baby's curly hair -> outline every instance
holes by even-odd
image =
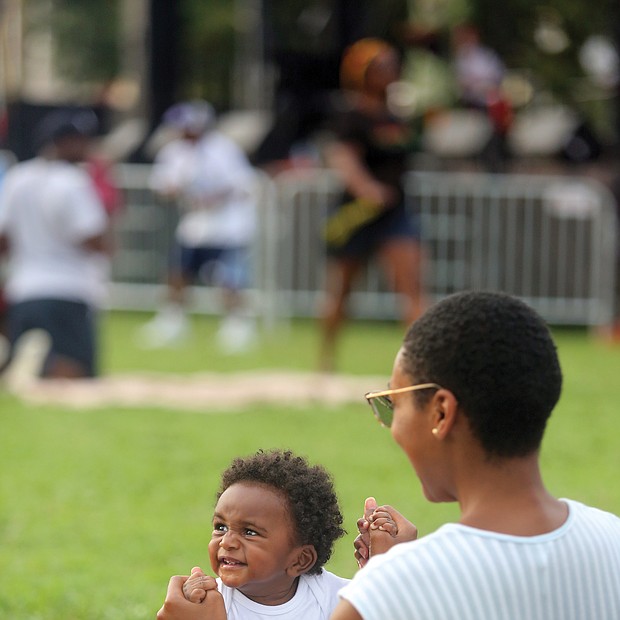
[[[220,488],[217,494],[217,500],[227,488],[237,483],[258,483],[268,485],[274,488],[286,497],[299,544],[312,544],[317,551],[317,561],[307,573],[320,575],[323,565],[330,559],[335,541],[346,533],[342,526],[343,520],[331,476],[324,468],[318,465],[309,465],[305,458],[298,456],[287,450],[260,450],[250,457],[235,458],[227,469],[222,473]]]

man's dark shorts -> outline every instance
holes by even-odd
[[[345,242],[339,245],[333,245],[327,243],[327,255],[337,259],[356,259],[365,260],[373,256],[382,245],[393,240],[403,238],[419,241],[421,237],[421,223],[418,215],[407,211],[403,204],[387,210],[374,220],[356,230]]]
[[[190,282],[198,280],[211,283],[232,290],[240,290],[248,287],[250,283],[250,250],[245,247],[232,247],[228,248],[212,247],[192,247],[178,244],[172,249],[171,264],[172,269],[180,271]]]
[[[55,299],[39,299],[10,304],[8,312],[8,336],[12,347],[21,335],[32,329],[42,329],[51,336],[51,347],[43,368],[43,376],[54,358],[62,357],[79,363],[83,368],[86,376],[93,376],[97,375],[96,360],[96,347],[95,314],[92,308],[84,302]]]

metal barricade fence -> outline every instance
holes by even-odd
[[[408,206],[421,220],[426,257],[424,279],[431,301],[453,292],[469,288],[499,290],[518,295],[538,310],[552,324],[599,325],[613,318],[616,251],[616,220],[614,199],[605,187],[587,178],[410,172],[406,180]],[[327,211],[342,191],[334,175],[324,170],[284,172],[274,180],[261,176],[257,188],[259,199],[259,228],[254,250],[254,278],[253,301],[258,312],[268,324],[295,316],[316,316],[323,287],[325,261],[321,229]],[[149,166],[123,165],[118,167],[118,181],[125,191],[127,208],[118,230],[118,250],[114,259],[112,297],[112,307],[152,309],[160,295],[169,246],[177,219],[175,210],[155,199],[146,187]],[[397,302],[376,265],[371,263],[351,295],[351,316],[373,319],[397,317]],[[216,293],[206,286],[194,288],[194,310],[217,313]]]
[[[323,225],[330,207],[341,197],[342,187],[335,175],[326,170],[294,170],[280,174],[275,180],[279,228],[278,242],[280,261],[274,266],[279,300],[275,305],[283,316],[315,316],[320,305],[326,268],[326,260],[323,238]],[[359,318],[386,319],[396,317],[397,300],[386,285],[382,275],[372,261],[352,290],[349,307],[350,315]]]
[[[612,195],[603,185],[586,178],[529,175],[410,173],[408,180],[408,194],[421,214],[424,237],[430,258],[427,287],[435,298],[463,289],[499,290],[519,296],[538,310],[547,321],[554,324],[596,325],[608,323],[614,316],[617,223],[615,201]]]
[[[148,180],[151,169],[151,165],[133,164],[124,164],[115,166],[114,173],[116,182],[123,191],[124,199],[124,209],[114,222],[114,249],[112,262],[110,296],[110,306],[114,308],[152,310],[163,297],[163,288],[169,251],[178,216],[173,206],[157,199],[148,187]]]

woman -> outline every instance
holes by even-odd
[[[406,454],[422,486],[426,498],[433,502],[456,501],[461,509],[459,523],[448,524],[421,539],[399,545],[372,559],[340,593],[342,599],[331,620],[426,619],[573,620],[591,618],[610,620],[620,617],[620,518],[572,500],[553,498],[542,481],[538,453],[547,421],[560,395],[562,376],[554,344],[544,322],[523,302],[503,294],[473,292],[456,294],[443,300],[412,325],[396,358],[389,390],[366,395],[378,419],[391,428],[392,436]],[[376,508],[368,502],[356,544],[359,564],[403,539],[412,538],[408,522],[389,507]],[[388,513],[398,526],[385,532],[376,529]]]
[[[328,256],[325,306],[323,310],[323,338],[320,365],[323,370],[333,370],[336,339],[345,317],[346,304],[354,280],[368,259],[376,254],[391,286],[402,298],[401,314],[406,324],[413,322],[423,311],[420,268],[421,258],[418,224],[406,210],[404,202],[403,177],[414,138],[412,127],[408,123],[392,114],[388,108],[388,87],[400,77],[400,62],[396,50],[380,39],[362,39],[346,50],[341,64],[341,80],[346,96],[346,107],[334,120],[335,141],[326,151],[327,163],[335,170],[345,187],[343,200],[329,217],[324,230]]]

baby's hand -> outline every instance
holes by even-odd
[[[404,542],[408,542],[417,539],[418,532],[416,526],[404,517],[390,505],[377,506],[369,518],[370,541],[370,555],[377,555],[385,552],[395,545]]]
[[[417,539],[417,528],[390,505],[377,506],[375,498],[369,498],[365,501],[364,512],[364,517],[358,520],[358,529],[360,533],[354,542],[355,554],[359,567],[363,567],[371,556],[383,553],[396,544]]]
[[[205,575],[200,567],[194,567],[191,572],[191,574],[183,586],[183,592],[186,599],[194,603],[203,603],[208,591],[213,589],[217,590],[217,581],[212,577]]]

